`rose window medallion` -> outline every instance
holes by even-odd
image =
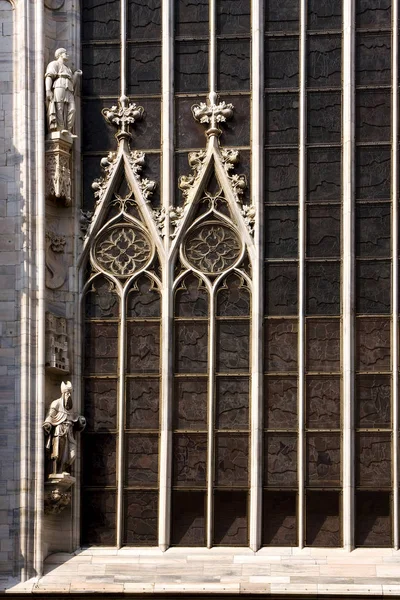
[[[241,243],[234,231],[229,227],[217,222],[203,223],[192,231],[186,240],[184,250],[186,258],[190,265],[196,269],[205,273],[215,275],[221,273],[236,263],[240,256],[241,252]]]
[[[140,230],[128,225],[120,225],[108,230],[100,237],[95,246],[94,254],[98,265],[105,271],[116,276],[125,277],[129,276],[141,269],[147,264],[151,257],[151,244],[146,234]]]

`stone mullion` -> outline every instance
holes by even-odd
[[[307,0],[300,0],[300,7],[299,76],[299,207],[298,242],[299,276],[298,290],[298,395],[298,544],[302,549],[305,539],[305,470],[304,459],[305,437],[305,412],[304,408],[305,374],[305,247],[305,242],[307,183],[307,152],[306,148],[307,122],[307,103],[306,90],[307,72],[306,68],[307,62]]]
[[[398,211],[398,105],[399,98],[398,93],[398,2],[394,1],[392,5],[392,158],[392,188],[391,192],[392,210],[392,434],[393,456],[393,515],[394,549],[399,550],[399,476],[398,472],[399,466],[399,446],[398,433],[399,425],[398,392],[399,324],[398,291],[399,272],[398,263],[398,220],[399,216]]]
[[[343,0],[343,46],[342,55],[343,59],[342,76],[343,93],[342,100],[342,136],[343,144],[342,167],[342,312],[343,316],[342,333],[342,363],[343,381],[342,385],[343,429],[342,447],[343,511],[343,544],[346,550],[352,550],[354,546],[354,394],[354,264],[354,148],[355,89],[355,0]]]
[[[170,242],[169,234],[170,230],[169,208],[173,204],[174,184],[174,100],[173,96],[174,88],[174,4],[173,0],[163,0],[162,5],[162,109],[161,122],[162,150],[161,195],[164,212],[164,257],[161,257],[162,271],[162,283],[161,362],[160,439],[159,454],[160,465],[159,470],[159,546],[164,552],[170,544],[171,518],[171,484],[172,462],[172,397],[173,389],[172,374],[173,370],[171,340],[173,336],[173,279],[175,256],[169,256]]]
[[[251,153],[252,159],[251,195],[252,203],[256,208],[256,217],[254,235],[255,250],[254,254],[252,296],[251,345],[251,381],[250,448],[250,504],[249,527],[249,544],[252,551],[257,551],[261,545],[262,503],[262,472],[263,466],[262,447],[263,425],[263,354],[262,350],[263,338],[263,245],[264,241],[263,222],[263,205],[264,201],[263,184],[263,148],[264,144],[263,133],[263,111],[264,107],[263,80],[264,65],[263,56],[263,26],[264,20],[262,0],[253,0],[251,12],[252,42],[252,56],[251,60],[252,84],[251,113]]]

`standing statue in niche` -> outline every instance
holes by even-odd
[[[43,425],[44,430],[48,437],[46,447],[50,454],[53,466],[52,473],[53,476],[60,474],[70,474],[71,467],[76,457],[76,441],[73,433],[82,431],[86,425],[86,420],[74,410],[72,399],[72,384],[68,381],[67,383],[61,382],[61,397],[52,402]]]
[[[78,70],[73,73],[69,67],[65,64],[69,58],[66,49],[60,48],[55,51],[55,60],[48,64],[45,73],[46,102],[47,106],[48,122],[50,132],[58,131],[69,134],[73,137],[78,137],[72,134],[75,118],[75,94],[76,86],[79,76],[82,75],[82,71]]]

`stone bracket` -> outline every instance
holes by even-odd
[[[45,146],[46,168],[46,197],[48,200],[55,201],[69,207],[72,201],[71,194],[71,157],[72,139],[71,135],[59,132],[52,132],[46,139]]]

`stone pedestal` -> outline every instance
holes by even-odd
[[[63,473],[59,474],[50,474],[48,480],[45,484],[44,505],[44,510],[45,514],[57,514],[63,511],[71,502],[72,493],[71,490],[72,485],[75,483],[76,479],[68,473]]]
[[[67,206],[71,206],[71,150],[73,141],[73,137],[67,132],[52,132],[46,138],[45,146],[46,162],[46,199],[59,202]]]

